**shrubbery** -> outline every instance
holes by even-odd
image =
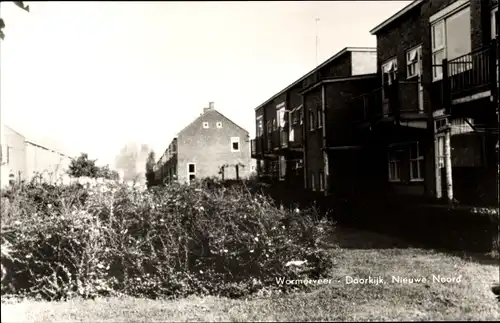
[[[118,183],[85,188],[80,185],[56,186],[30,184],[14,188],[2,197],[2,264],[8,270],[2,285],[2,293],[57,299],[76,296],[93,297],[100,295],[123,293],[130,295],[156,298],[207,294],[234,297],[244,296],[259,291],[285,291],[302,286],[277,285],[276,278],[281,277],[292,279],[324,277],[332,264],[330,257],[319,247],[318,242],[333,227],[313,210],[297,212],[276,207],[269,199],[257,193],[259,188],[245,183],[234,183],[230,185],[212,180],[208,180],[191,185],[173,185],[166,187],[157,187],[144,191]],[[302,267],[286,266],[287,262],[295,260],[308,260]]]

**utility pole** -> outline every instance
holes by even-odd
[[[318,66],[318,39],[319,41],[318,34],[318,24],[320,20],[320,18],[316,17],[315,19],[316,29],[315,46],[315,66]]]

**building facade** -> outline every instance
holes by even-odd
[[[381,152],[386,144],[385,156],[377,156],[378,160],[386,160],[387,193],[403,196],[424,197],[465,204],[494,204],[497,199],[497,158],[494,147],[498,141],[497,98],[497,78],[496,19],[497,3],[492,1],[468,0],[433,0],[429,1],[415,1],[371,31],[377,37],[378,71],[382,100],[377,99],[364,106],[372,118],[364,119],[369,131],[365,131],[363,142],[373,150]],[[372,168],[373,174],[383,175],[381,162],[378,171]],[[375,113],[382,110],[382,116]]]
[[[377,39],[377,50],[359,50],[347,48],[267,101],[256,109],[256,137],[252,142],[252,157],[257,160],[257,168],[260,178],[293,183],[300,189],[343,197],[391,201],[445,201],[473,205],[491,205],[496,203],[498,191],[497,173],[498,157],[498,59],[497,26],[498,4],[496,0],[416,0],[370,31]]]
[[[179,132],[159,159],[155,168],[155,183],[168,183],[172,182],[189,183],[193,180],[210,177],[215,177],[223,179],[239,179],[248,178],[251,174],[250,149],[249,136],[247,131],[236,124],[216,110],[212,101],[208,108],[204,108],[203,113],[190,124]]]
[[[345,123],[350,114],[346,102],[366,89],[374,87],[376,68],[376,50],[372,48],[345,48],[313,70],[256,108],[256,138],[252,140],[252,157],[257,160],[257,172],[260,180],[277,183],[282,183],[288,187],[299,190],[304,188],[321,195],[325,194],[334,187],[328,183],[340,178],[341,174],[331,171],[336,165],[336,161],[330,157],[335,151],[343,149],[350,144],[352,133]]]
[[[48,182],[55,182],[61,179],[65,175],[71,161],[71,158],[59,152],[43,146],[27,139],[21,134],[9,127],[4,125],[3,131],[2,154],[1,158],[2,162],[2,170],[1,168],[2,177],[1,186],[5,187],[13,183],[19,183],[23,181],[30,181],[38,174],[41,180]]]

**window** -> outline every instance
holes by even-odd
[[[399,147],[389,147],[388,154],[388,163],[389,181],[401,181],[400,174],[401,161],[401,157],[403,150]]]
[[[393,58],[388,61],[382,65],[382,80],[383,84],[392,84],[392,82],[396,80],[397,76],[398,67],[397,64],[397,58]]]
[[[283,103],[277,106],[277,113],[278,127],[283,128],[285,125],[285,110],[284,103]]]
[[[272,121],[272,130],[275,131],[277,130],[277,123],[275,117]]]
[[[257,119],[257,137],[258,137],[262,136],[264,131],[263,126],[263,121],[261,115],[260,118]]]
[[[267,129],[267,132],[268,134],[272,133],[272,126],[271,121],[267,121],[266,125]]]
[[[231,137],[231,152],[239,152],[240,150],[240,138],[238,137]]]
[[[322,119],[323,121],[322,115],[322,111],[321,107],[318,107],[317,110],[317,128],[321,128],[323,125]]]
[[[189,162],[187,171],[188,183],[189,183],[195,180],[196,167],[194,163],[190,163]]]
[[[221,127],[222,129],[222,121],[221,123],[220,121],[216,123],[216,127],[220,129]]]
[[[325,181],[324,180],[324,174],[322,170],[319,174],[319,187],[320,191],[324,191],[325,187],[324,186]]]
[[[498,6],[494,8],[493,8],[491,12],[491,39],[497,38],[496,21],[496,15],[498,11]]]
[[[313,172],[311,172],[311,188],[314,192],[316,188],[315,185],[315,173]]]
[[[382,83],[385,87],[386,84],[390,85],[391,84],[396,80],[397,76],[397,62],[396,58],[393,58],[388,61],[382,65]],[[387,99],[384,87],[382,89],[382,97],[384,101],[387,101]]]
[[[442,79],[442,67],[437,65],[442,65],[442,60],[446,58],[449,61],[462,56],[471,52],[471,43],[470,8],[466,7],[451,15],[431,23],[432,53],[433,75],[433,80],[438,80]],[[450,74],[456,74],[472,68],[472,64],[469,57],[465,57],[460,62],[450,65]]]
[[[207,129],[208,127],[209,129],[209,123],[207,122],[203,122],[203,128]]]
[[[299,111],[299,117],[300,125],[304,124],[303,123],[304,116],[303,115],[303,110],[302,107]]]
[[[420,155],[419,147],[419,143],[417,142],[410,145],[410,180],[413,181],[422,181],[423,179],[424,157],[425,156]]]
[[[411,78],[420,75],[421,57],[421,46],[418,46],[407,51],[406,55],[407,73],[407,78]]]
[[[314,130],[315,120],[313,111],[309,111],[309,119],[310,129],[311,131]]]
[[[292,124],[295,125],[298,123],[298,113],[300,112],[296,111],[292,113]]]

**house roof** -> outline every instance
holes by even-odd
[[[177,137],[179,137],[183,131],[184,131],[204,116],[209,113],[213,113],[213,112],[218,114],[227,121],[228,121],[234,125],[248,134],[248,131],[243,128],[235,123],[231,120],[218,111],[214,109],[209,109],[211,110],[207,110],[185,127],[178,133]]]
[[[360,80],[362,79],[373,78],[377,77],[377,74],[373,73],[372,74],[368,74],[358,75],[346,77],[332,77],[323,79],[311,85],[304,89],[299,93],[304,94],[323,84],[330,83],[334,83],[346,81]]]
[[[263,103],[254,109],[257,110],[261,108],[269,103],[277,97],[281,95],[297,85],[311,75],[317,71],[335,60],[346,53],[351,52],[376,52],[376,48],[368,47],[346,47],[335,54],[331,57],[309,72],[270,98]]]
[[[371,30],[370,33],[373,35],[375,35],[380,31],[384,29],[390,25],[399,18],[403,16],[419,6],[425,1],[421,0],[415,0],[393,15]]]
[[[247,134],[249,134],[249,132],[245,129],[238,125],[230,119],[217,110],[212,108],[212,109],[204,111],[200,116],[195,119],[181,130],[178,133],[173,139],[172,142],[177,140],[178,137],[188,128],[195,123],[201,118],[207,114],[210,113],[216,113],[221,116],[224,120],[232,124],[238,128],[242,130]],[[157,162],[158,163],[159,163],[162,157],[160,155],[160,157]]]

